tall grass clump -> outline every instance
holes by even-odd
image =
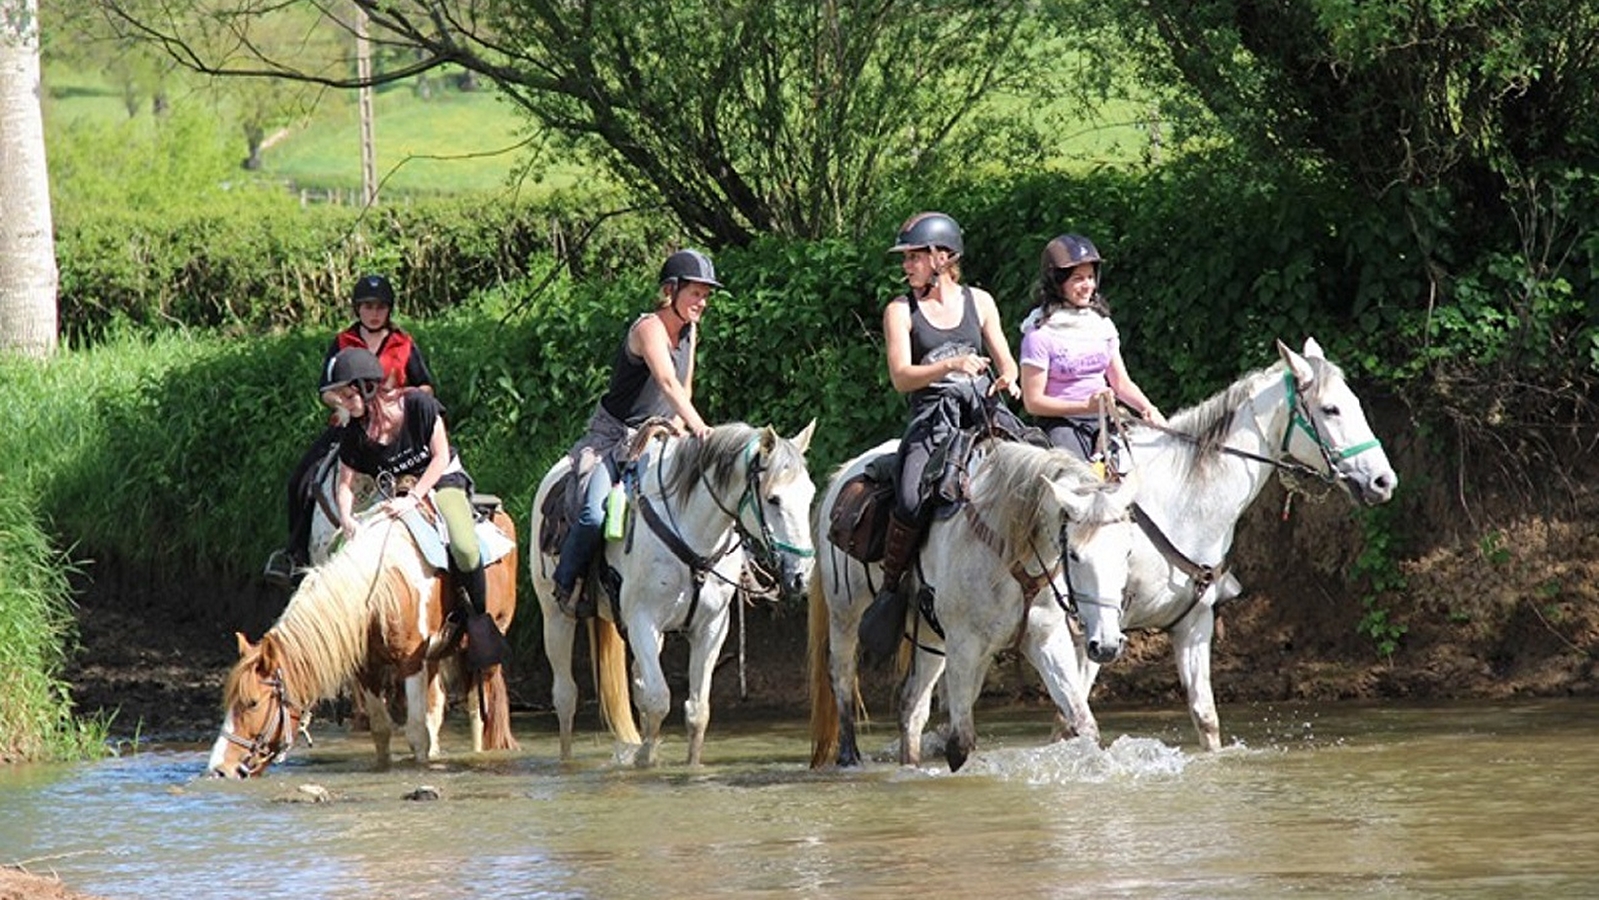
[[[83,758],[95,755],[105,746],[106,722],[99,720],[80,720],[74,717],[68,687],[60,677],[75,639],[65,557],[52,546],[20,488],[22,481],[8,474],[0,476],[0,611],[0,697],[0,763],[30,760]]]

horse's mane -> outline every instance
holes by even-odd
[[[665,495],[685,503],[699,484],[702,471],[714,490],[718,492],[733,486],[733,480],[751,442],[756,439],[757,429],[745,423],[730,423],[714,427],[708,436],[702,439],[692,437],[680,439],[665,475]],[[772,469],[782,468],[782,464],[774,458]]]
[[[1093,468],[1069,452],[1061,449],[1045,449],[1018,442],[997,441],[989,443],[987,467],[992,471],[981,482],[973,499],[983,510],[984,518],[1001,524],[1005,544],[1012,556],[1006,564],[1028,560],[1041,541],[1053,541],[1055,521],[1039,516],[1042,510],[1054,508],[1055,502],[1045,481],[1058,481],[1065,478],[1070,485],[1102,484],[1103,480]],[[1121,519],[1121,514],[1106,498],[1100,497],[1095,503],[1085,524],[1097,525]]]
[[[405,525],[384,517],[362,527],[347,545],[321,565],[310,569],[279,618],[252,652],[246,654],[229,674],[224,690],[224,706],[230,706],[243,694],[243,674],[251,669],[261,655],[269,653],[282,665],[284,682],[296,702],[307,704],[335,695],[347,678],[367,662],[369,634],[375,623],[379,628],[400,613],[401,605],[413,596],[406,580],[390,568],[392,554],[419,552]]]
[[[1174,413],[1167,427],[1192,439],[1179,442],[1189,450],[1185,458],[1189,471],[1197,471],[1208,461],[1221,457],[1221,449],[1231,431],[1234,413],[1259,389],[1261,381],[1282,378],[1286,364],[1280,361],[1269,366],[1247,373],[1216,394],[1190,408]],[[1306,357],[1313,372],[1312,388],[1306,397],[1307,402],[1314,403],[1323,388],[1335,378],[1342,379],[1342,372],[1337,366],[1324,358]]]

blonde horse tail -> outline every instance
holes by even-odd
[[[831,763],[837,757],[840,729],[837,700],[832,683],[830,664],[830,611],[821,583],[823,579],[820,573],[813,573],[808,590],[808,659],[811,711],[810,722],[812,743],[811,768],[817,768]]]
[[[484,750],[506,750],[515,751],[521,749],[510,728],[510,712],[508,692],[502,666],[496,664],[481,673],[479,687],[484,733]]]
[[[613,621],[596,615],[589,623],[591,653],[594,663],[597,689],[602,719],[618,742],[631,745],[639,745],[643,742],[632,715],[626,656],[626,646]]]

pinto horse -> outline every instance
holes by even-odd
[[[1072,631],[1079,622],[1093,646],[1120,640],[1119,616],[1134,534],[1127,510],[1135,489],[1128,483],[1105,481],[1095,469],[1065,451],[989,439],[965,463],[970,479],[969,498],[930,525],[926,542],[900,589],[919,599],[908,612],[907,631],[915,654],[900,694],[900,763],[919,765],[921,740],[935,685],[943,676],[951,722],[944,753],[952,772],[962,767],[977,743],[972,711],[993,656],[1007,647],[1017,648],[1038,671],[1059,711],[1080,734],[1098,736]],[[809,646],[811,690],[812,766],[861,764],[854,726],[857,673],[857,629],[862,613],[874,596],[873,574],[878,568],[847,555],[830,539],[828,526],[844,485],[877,459],[894,452],[897,442],[890,441],[845,464],[831,482],[817,519],[817,546],[822,550],[819,570],[810,587]]]
[[[689,691],[684,705],[689,765],[699,765],[709,720],[711,683],[747,559],[763,557],[785,593],[798,594],[808,580],[814,557],[809,531],[810,507],[816,491],[803,459],[815,422],[790,439],[771,429],[736,423],[718,426],[706,437],[658,437],[650,439],[638,459],[629,491],[626,533],[621,541],[607,541],[599,565],[607,575],[585,579],[587,591],[605,577],[620,581],[614,595],[600,594],[589,631],[602,717],[618,743],[634,750],[633,761],[640,767],[654,766],[671,695],[659,660],[665,634],[681,631],[690,642]],[[562,760],[570,760],[577,691],[571,668],[576,620],[557,609],[553,580],[558,542],[545,539],[547,498],[570,474],[570,458],[564,455],[542,479],[533,506],[531,533],[541,552],[530,558],[531,577],[543,613],[545,649],[552,669]],[[626,658],[631,648],[641,730],[635,727],[630,709]]]
[[[380,513],[364,516],[354,536],[322,564],[310,568],[277,621],[255,645],[238,634],[240,657],[227,678],[223,694],[225,717],[207,767],[213,775],[244,778],[258,775],[289,752],[316,702],[332,698],[352,679],[360,684],[370,718],[378,766],[387,768],[392,727],[386,699],[395,671],[403,678],[407,707],[405,736],[417,762],[441,756],[438,737],[446,702],[440,670],[467,673],[468,648],[452,647],[430,659],[430,640],[439,633],[454,597],[447,574],[429,562],[428,553],[404,522]],[[497,662],[470,676],[467,702],[474,751],[517,748],[509,726],[509,703],[502,668]],[[502,509],[494,509],[490,523],[478,524],[486,548],[494,545],[493,531],[504,554],[485,567],[488,613],[502,635],[509,627],[515,612],[517,557],[515,524]]]

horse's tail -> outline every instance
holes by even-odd
[[[502,665],[494,665],[481,673],[479,686],[483,728],[483,745],[485,750],[506,750],[515,751],[521,749],[510,728],[510,711],[507,687]]]
[[[596,685],[602,719],[619,743],[634,745],[643,744],[632,715],[626,658],[626,645],[612,620],[597,616],[590,620],[589,636],[595,672]]]
[[[808,659],[811,711],[810,720],[812,744],[811,768],[825,766],[835,759],[838,751],[840,727],[837,700],[832,682],[830,662],[830,611],[822,584],[823,576],[819,572],[813,573],[808,590]]]

